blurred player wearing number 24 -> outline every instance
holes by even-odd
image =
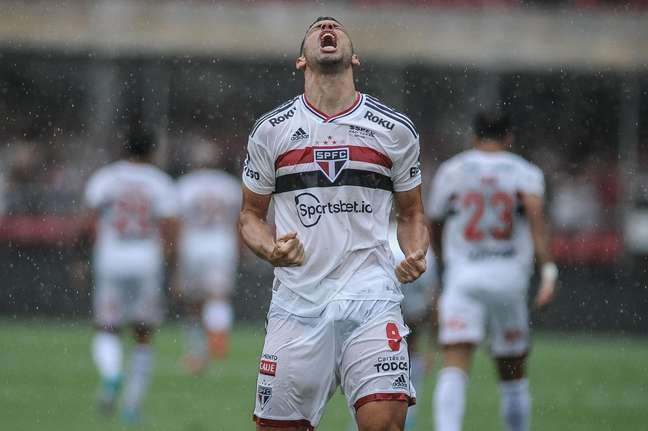
[[[153,354],[150,343],[154,331],[160,324],[164,315],[162,285],[164,273],[164,263],[172,264],[174,259],[174,246],[177,228],[175,188],[171,177],[150,163],[157,144],[153,133],[142,129],[135,129],[130,132],[126,146],[126,159],[112,163],[100,169],[89,179],[85,193],[85,199],[96,234],[93,259],[94,279],[93,313],[97,331],[92,344],[92,354],[101,378],[99,405],[103,413],[112,413],[119,394],[123,376],[123,351],[119,333],[126,324],[132,328],[136,344],[132,351],[126,377],[123,405],[123,418],[128,422],[138,421],[142,402],[148,387],[153,365]]]
[[[425,271],[428,237],[420,190],[418,133],[408,118],[371,97],[355,90],[352,67],[360,64],[346,29],[334,18],[321,17],[308,27],[295,67],[304,72],[305,92],[260,118],[251,131],[243,177],[243,202],[240,219],[241,237],[256,254],[276,267],[273,294],[267,320],[267,331],[259,368],[254,416],[258,429],[311,430],[318,425],[326,403],[340,385],[360,430],[403,430],[408,404],[415,403],[415,391],[410,380],[405,326],[400,308],[401,295],[400,284],[414,281]],[[399,244],[406,258],[396,264],[388,243],[389,217],[393,200],[396,204]],[[274,203],[276,238],[266,220],[270,201]]]
[[[438,304],[439,322],[439,344],[443,346],[444,364],[437,381],[434,403],[434,414],[437,431],[459,431],[462,426],[469,369],[475,347],[484,339],[486,330],[490,333],[490,350],[495,360],[500,380],[501,412],[508,431],[525,431],[529,429],[530,415],[529,387],[525,371],[526,356],[530,348],[527,303],[527,292],[535,255],[541,271],[541,286],[535,301],[537,306],[544,306],[553,299],[557,274],[548,246],[543,211],[544,179],[540,168],[506,150],[513,142],[510,120],[506,114],[495,111],[478,113],[474,122],[474,149],[459,154],[442,164],[436,174],[427,211],[432,220],[433,249],[444,265],[443,290]]]

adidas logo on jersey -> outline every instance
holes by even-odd
[[[402,374],[396,378],[391,386],[395,389],[408,389],[408,383],[404,373]]]
[[[309,134],[304,131],[301,127],[295,131],[291,137],[291,141],[296,141],[309,138]]]

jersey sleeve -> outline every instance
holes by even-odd
[[[275,178],[274,161],[269,153],[267,148],[261,141],[262,131],[257,131],[256,136],[250,136],[248,142],[247,153],[243,168],[242,179],[245,186],[250,190],[258,194],[267,195],[273,193],[275,189]]]
[[[173,182],[172,178],[165,178],[160,182],[159,195],[156,204],[156,212],[158,217],[163,218],[167,218],[176,216],[179,210],[178,197],[178,190]]]
[[[101,204],[104,198],[105,189],[102,172],[100,171],[91,176],[86,185],[84,193],[84,204],[89,208],[93,209],[97,209]]]
[[[521,171],[518,177],[518,183],[517,187],[520,192],[528,194],[531,194],[543,197],[545,192],[545,182],[543,172],[536,166],[530,163],[525,163],[522,167]]]
[[[409,134],[406,139],[401,144],[398,151],[393,156],[392,176],[393,188],[395,192],[402,192],[410,190],[421,184],[420,157],[420,153],[419,138]]]
[[[447,166],[441,165],[433,180],[432,189],[427,201],[426,212],[431,219],[436,220],[441,220],[445,218],[449,210],[450,199],[452,194],[451,183],[448,179],[449,175],[449,170]]]

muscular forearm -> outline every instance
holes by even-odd
[[[545,227],[543,222],[539,222],[540,226],[536,226],[536,228],[532,230],[532,233],[536,257],[538,266],[541,266],[545,264],[553,261],[548,241],[547,234]]]
[[[242,211],[240,215],[239,228],[243,241],[256,255],[265,260],[269,261],[273,251],[275,243],[271,227],[261,218],[257,215],[249,211]]]
[[[417,211],[410,214],[399,214],[397,218],[397,237],[402,251],[407,256],[418,251],[427,252],[429,245],[429,237],[425,217],[422,211]]]

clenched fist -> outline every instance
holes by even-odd
[[[277,239],[275,243],[274,248],[268,260],[274,267],[289,267],[302,265],[304,260],[304,247],[297,237],[297,233],[293,232],[290,232]]]
[[[404,260],[399,263],[395,269],[395,273],[398,279],[402,283],[411,283],[420,277],[426,270],[427,265],[425,252],[419,250],[419,251],[409,254]]]

